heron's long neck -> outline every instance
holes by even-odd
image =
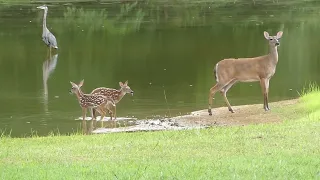
[[[46,21],[47,13],[47,9],[44,10],[43,23],[43,33],[47,27],[46,26]]]

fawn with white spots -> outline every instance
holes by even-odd
[[[250,58],[241,58],[237,59],[233,58],[227,59],[222,60],[217,63],[214,69],[214,72],[217,83],[210,89],[209,96],[209,104],[208,111],[209,115],[212,115],[211,107],[213,98],[216,92],[220,91],[223,96],[226,103],[230,112],[235,113],[231,106],[227,98],[226,94],[229,89],[237,82],[251,82],[260,81],[260,84],[264,98],[264,107],[265,111],[270,110],[268,103],[269,81],[274,74],[276,70],[276,66],[278,62],[278,54],[277,47],[280,45],[279,40],[282,36],[283,32],[279,31],[276,36],[269,36],[268,32],[264,31],[264,36],[267,40],[269,45],[269,54],[262,56]]]
[[[101,95],[111,98],[115,104],[119,103],[121,99],[125,96],[125,94],[129,93],[133,96],[134,91],[128,86],[128,81],[124,82],[126,83],[119,82],[120,88],[119,90],[110,88],[100,87],[93,90],[90,94]],[[114,118],[115,120],[116,118],[116,105],[113,112]],[[93,118],[96,118],[95,113],[95,109],[92,109],[92,114]]]
[[[83,84],[84,80],[82,80],[78,85],[70,81],[72,88],[71,87],[70,93],[72,93],[76,94],[77,98],[78,98],[79,104],[82,109],[83,123],[83,125],[85,125],[85,121],[87,109],[94,109],[98,111],[101,115],[101,125],[103,128],[103,119],[106,114],[105,108],[106,109],[110,112],[109,113],[112,120],[112,113],[115,107],[115,105],[114,101],[110,98],[102,95],[96,94],[84,94],[80,89]]]

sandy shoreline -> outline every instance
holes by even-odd
[[[267,112],[263,111],[262,104],[242,105],[238,106],[234,106],[235,113],[230,113],[226,107],[213,108],[213,116],[208,115],[207,109],[192,112],[188,115],[178,116],[170,118],[162,118],[155,120],[136,120],[134,125],[125,127],[113,128],[99,128],[91,132],[95,134],[105,133],[126,132],[149,131],[172,130],[194,129],[199,128],[197,129],[205,128],[213,126],[234,126],[254,124],[267,123],[272,123],[279,122],[283,119],[280,116],[280,114],[272,112],[272,109],[275,109],[279,107],[289,106],[297,103],[299,99],[294,99],[290,100],[287,100],[269,103],[271,108],[271,110]]]

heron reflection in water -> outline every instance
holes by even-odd
[[[48,112],[48,86],[47,82],[50,76],[54,71],[56,67],[58,58],[58,54],[54,54],[56,55],[51,56],[45,61],[43,63],[43,68],[42,66],[43,74],[43,98],[44,108],[46,115]]]
[[[48,11],[48,7],[45,5],[41,5],[43,6],[39,6],[36,8],[44,10],[43,21],[43,28],[42,39],[44,42],[49,48],[50,55],[51,57],[51,48],[58,49],[58,47],[57,42],[55,37],[49,30],[46,25],[46,19]]]

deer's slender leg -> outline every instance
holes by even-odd
[[[112,105],[112,109],[114,120],[116,120],[116,105],[114,105],[116,104]]]
[[[99,113],[101,114],[101,118],[100,119],[101,123],[101,127],[104,127],[103,122],[103,118],[105,117],[105,113],[101,113],[103,112]]]
[[[101,123],[101,127],[103,127],[103,122],[104,114],[103,110],[99,107],[95,110],[97,110],[101,116],[100,119]]]
[[[110,117],[110,121],[112,121],[112,115],[113,115],[111,110],[109,109],[107,109],[108,113]]]
[[[86,113],[87,109],[86,108],[82,108],[82,117],[83,115],[82,126],[83,132],[86,133],[86,128],[87,130],[86,126],[86,122],[85,117],[86,119]]]
[[[227,85],[220,90],[221,93],[224,98],[225,101],[228,107],[228,110],[233,113],[234,113],[234,111],[229,102],[227,98],[226,94],[231,87],[236,83],[236,80],[231,81],[228,85]]]
[[[97,118],[93,116],[94,108],[92,108],[90,109],[92,120]]]
[[[271,79],[266,79],[266,104],[267,110],[270,110],[268,103],[268,99],[269,89],[269,80]]]
[[[106,115],[106,113],[103,109],[101,113],[100,112],[101,116],[101,122],[103,122],[103,119]],[[103,124],[102,123],[102,125],[103,125]]]
[[[94,128],[94,124],[92,119],[88,130],[89,133],[93,133],[92,132]]]
[[[96,118],[93,114],[94,110],[94,108],[92,108],[90,109],[91,113],[91,118],[92,116],[91,124],[93,128],[96,128]]]
[[[112,116],[114,115],[112,110],[110,107],[108,110],[108,113],[110,117],[110,121],[112,121]],[[116,126],[116,122],[114,118],[114,129]]]
[[[116,118],[116,106],[114,102],[109,101],[106,105],[105,108],[108,112],[110,116],[110,122],[112,119],[112,115],[114,118],[114,127],[116,127],[116,120],[115,122]]]
[[[267,87],[266,89],[267,83],[267,79],[263,79],[265,78],[261,79],[260,80],[260,84],[264,98],[264,107],[265,111],[268,111],[267,104]]]
[[[112,105],[112,113],[114,118],[115,124],[115,128],[116,126],[116,105],[114,105],[116,104]]]
[[[96,119],[96,109],[92,109],[92,117]]]
[[[92,124],[95,129],[96,126],[96,116],[94,116],[94,112],[95,112],[94,108],[92,108],[90,109],[92,120],[91,119],[92,123]]]
[[[224,86],[226,84],[217,83],[216,85],[211,88],[209,93],[209,97],[208,102],[209,100],[208,112],[210,116],[212,115],[212,111],[211,109],[213,98],[216,92],[220,91]]]

